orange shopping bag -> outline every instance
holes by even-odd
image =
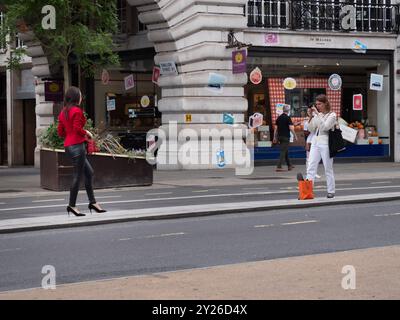
[[[301,180],[303,181],[298,181],[299,192],[299,196],[298,199],[301,200],[314,199],[313,186],[313,181],[309,180]]]

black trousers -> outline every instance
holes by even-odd
[[[96,203],[93,190],[93,182],[92,184],[93,176],[93,169],[90,164],[86,157],[86,152],[85,143],[82,143],[66,147],[66,152],[72,160],[73,166],[73,178],[70,190],[69,206],[74,207],[76,206],[76,202],[82,176],[83,174],[85,178],[85,187],[88,197],[90,203]]]
[[[278,138],[280,145],[280,158],[277,165],[278,168],[282,167],[282,165],[286,160],[286,162],[289,168],[291,166],[289,158],[289,152],[288,154],[289,144],[289,140],[291,140],[287,137],[281,136]]]

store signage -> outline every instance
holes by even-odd
[[[153,70],[152,78],[152,82],[158,85],[158,81],[161,73],[161,71],[159,67],[154,67]]]
[[[353,95],[353,110],[358,111],[362,111],[363,109],[363,98],[362,94],[356,94],[358,95]]]
[[[64,97],[63,81],[49,81],[45,83],[45,101],[60,102],[62,102]]]
[[[284,88],[288,90],[292,90],[296,88],[297,87],[297,83],[295,79],[288,77],[290,78],[286,78],[283,83]]]
[[[207,88],[211,91],[215,93],[222,93],[223,91],[223,87],[226,81],[227,81],[227,77],[221,74],[214,73],[210,73],[209,76],[208,84]]]
[[[260,68],[256,67],[250,74],[250,80],[253,84],[257,85],[261,83],[263,78],[262,77],[262,70],[261,72]]]
[[[143,108],[147,108],[150,104],[150,99],[149,97],[145,95],[145,96],[142,97],[140,103]]]
[[[328,82],[329,88],[332,90],[336,91],[341,89],[342,85],[342,81],[341,77],[337,74],[332,74],[329,79]]]
[[[261,126],[262,126],[263,122],[263,115],[260,113],[254,113],[249,119],[249,128],[257,128]]]
[[[372,73],[370,79],[370,90],[378,91],[382,91],[383,89],[383,75],[377,74]]]
[[[242,50],[233,51],[232,54],[232,70],[233,74],[247,73],[247,50],[245,49]]]
[[[278,45],[279,43],[279,35],[274,33],[275,34],[265,34],[264,43],[267,45]]]
[[[223,123],[226,124],[234,124],[234,120],[235,120],[233,115],[232,114],[224,113],[223,116]]]
[[[129,90],[135,87],[134,75],[130,75],[124,78],[125,87],[125,90]]]
[[[104,85],[108,85],[110,80],[110,76],[108,71],[105,69],[103,69],[101,77],[102,83]]]
[[[163,75],[178,75],[176,64],[174,61],[167,61],[165,62],[160,62],[160,73]]]
[[[354,52],[359,53],[365,54],[367,50],[367,45],[363,43],[359,40],[355,40],[353,50]]]

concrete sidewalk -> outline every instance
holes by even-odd
[[[13,291],[0,293],[0,300],[44,300],[48,299],[77,300],[120,300],[124,299],[155,300],[227,300],[310,299],[314,300],[329,299],[400,299],[400,278],[398,272],[400,265],[400,246],[365,249],[262,261],[154,274],[63,285],[57,285],[56,290],[45,290],[41,288]],[[349,271],[345,266],[351,266],[354,277],[351,283],[347,282]],[[351,287],[347,284],[356,285]]]

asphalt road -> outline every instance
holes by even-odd
[[[163,186],[158,189],[141,188],[98,190],[95,193],[98,202],[102,203],[104,208],[108,210],[110,215],[112,211],[167,207],[171,206],[225,203],[285,199],[297,199],[298,191],[294,182],[280,181],[276,183],[254,184],[235,186],[221,186],[206,188],[202,186]],[[59,193],[53,192],[52,195],[31,196],[27,195],[4,196],[0,197],[0,220],[51,215],[65,215],[68,202],[68,192]],[[400,192],[400,179],[384,179],[376,180],[337,181],[336,185],[337,189],[336,196],[356,194],[370,194],[394,192]],[[79,191],[78,204],[82,212],[88,213],[86,191]],[[317,181],[315,187],[316,197],[326,197],[326,186],[325,181]]]
[[[393,245],[400,244],[400,200],[386,203],[375,203],[303,209],[248,213],[172,220],[146,221],[90,227],[0,235],[0,291],[40,287],[44,276],[41,272],[45,265],[55,266],[57,284],[68,283],[135,275],[230,264],[279,258]]]

